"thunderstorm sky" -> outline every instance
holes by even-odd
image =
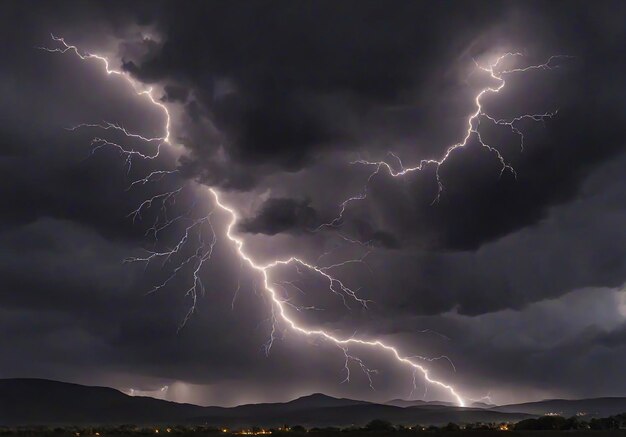
[[[272,270],[271,281],[297,323],[342,337],[378,339],[398,347],[405,356],[446,357],[432,361],[414,358],[468,399],[488,398],[499,404],[553,397],[617,396],[626,394],[626,330],[626,82],[626,5],[622,2],[522,2],[328,1],[264,2],[4,2],[0,7],[0,324],[0,378],[37,377],[108,386],[170,400],[217,405],[286,400],[313,392],[378,401],[401,398],[453,400],[448,392],[431,385],[386,354],[363,347],[349,349],[371,370],[372,387],[356,359],[349,360],[350,378],[347,382],[344,351],[318,338],[300,336],[279,320],[272,324],[272,307],[258,273],[243,263],[225,233],[230,217],[217,207],[209,188],[217,189],[242,218],[233,232],[246,243],[246,250],[260,265],[295,255],[324,268],[369,302],[366,309],[348,295],[346,302],[330,291],[323,275],[291,265]],[[481,101],[484,111],[496,119],[511,119],[522,114],[556,114],[539,120],[522,119],[516,126],[524,135],[523,149],[517,134],[484,118],[474,127],[515,171],[503,170],[497,153],[481,146],[474,134],[441,165],[395,178],[385,169],[368,179],[375,169],[361,162],[386,161],[395,172],[444,155],[448,147],[464,139],[479,90],[499,84],[482,69],[506,51],[522,53],[504,60],[505,71],[543,63],[553,55],[565,55],[544,68],[506,74],[506,87]],[[155,159],[129,161],[113,147],[100,147],[94,137],[122,144],[145,155],[153,154],[157,143],[124,137],[118,130],[76,125],[115,123],[149,138],[163,136],[167,119],[160,104],[171,114],[170,137]],[[51,33],[87,52],[104,56],[125,76],[107,75],[101,62],[37,48],[62,48]],[[213,211],[210,222],[194,228],[179,253],[147,264],[122,262],[176,247],[189,225]],[[193,302],[194,263],[180,265],[216,236],[213,252],[197,273],[205,288]],[[128,215],[147,199],[174,190],[165,213],[158,201],[134,218]],[[365,192],[368,198],[350,203],[336,226],[320,226],[337,218],[342,200]],[[165,171],[146,183],[130,185],[154,171]],[[150,89],[158,104],[135,92]]]

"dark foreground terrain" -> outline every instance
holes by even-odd
[[[626,430],[586,430],[564,431],[518,431],[476,430],[468,431],[464,430],[456,431],[434,430],[417,432],[389,431],[370,432],[366,431],[347,431],[343,430],[333,431],[324,430],[293,433],[288,434],[292,437],[399,437],[412,437],[416,436],[431,437],[553,437],[621,437],[626,436]],[[125,433],[113,433],[96,431],[92,434],[88,434],[55,430],[32,429],[10,430],[0,430],[0,435],[7,436],[42,437],[105,437],[109,436],[122,437],[152,436],[157,435],[154,429],[147,429],[140,433],[135,432]],[[191,431],[175,434],[179,437],[197,437],[226,436],[231,437],[243,435],[253,435],[255,434],[225,433],[219,430],[196,432]],[[279,436],[284,436],[288,433],[272,432]],[[163,432],[163,429],[159,429],[159,434]]]
[[[603,398],[576,400],[551,400],[515,405],[499,406],[480,404],[464,408],[438,402],[392,400],[387,405],[357,400],[333,398],[322,394],[314,394],[283,403],[241,405],[233,408],[211,407],[183,404],[144,397],[133,397],[111,388],[86,386],[39,379],[0,379],[0,435],[47,435],[81,437],[113,435],[141,435],[167,434],[180,437],[219,433],[224,434],[264,435],[263,430],[287,436],[302,434],[331,435],[390,433],[397,435],[423,433],[454,433],[473,434],[508,430],[527,431],[536,436],[546,429],[562,430],[582,436],[589,427],[594,433],[626,427],[626,417],[620,414],[626,411],[626,398]],[[614,416],[613,422],[602,422],[607,416]],[[291,425],[287,431],[285,423]]]

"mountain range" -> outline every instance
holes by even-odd
[[[626,398],[603,398],[572,400],[562,400],[558,399],[512,405],[497,406],[478,403],[464,409],[444,402],[409,401],[397,399],[382,404],[364,401],[331,397],[320,393],[314,394],[283,403],[251,404],[228,408],[224,407],[207,407],[178,403],[146,397],[130,396],[112,388],[87,386],[41,379],[0,379],[0,426],[80,424],[101,424],[105,425],[122,424],[197,424],[232,427],[293,425],[298,424],[308,427],[341,426],[361,426],[374,419],[381,419],[402,425],[484,422],[514,422],[527,418],[552,413],[570,416],[581,413],[597,416],[605,416],[626,412]]]

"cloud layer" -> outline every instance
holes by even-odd
[[[0,73],[0,193],[5,206],[0,212],[0,346],[13,352],[0,357],[0,377],[37,376],[152,391],[169,384],[171,399],[218,404],[285,399],[312,391],[379,400],[409,396],[412,374],[381,357],[358,351],[378,372],[374,393],[355,368],[351,384],[341,384],[344,354],[337,348],[303,339],[283,328],[268,358],[264,354],[272,308],[258,291],[258,278],[243,267],[223,237],[227,217],[216,213],[213,224],[218,238],[213,258],[201,272],[206,291],[185,329],[177,330],[189,307],[190,271],[184,270],[158,293],[145,294],[175,269],[176,259],[145,266],[121,263],[126,258],[172,247],[194,217],[212,208],[204,186],[219,187],[243,216],[237,231],[260,261],[294,254],[328,267],[352,258],[363,261],[329,268],[372,303],[368,312],[352,304],[350,311],[313,275],[284,268],[273,279],[292,303],[324,309],[297,315],[304,324],[388,340],[417,355],[448,355],[456,364],[457,374],[444,361],[431,364],[435,373],[453,381],[469,398],[491,393],[496,402],[514,402],[538,397],[617,395],[624,375],[613,373],[610,385],[597,384],[587,377],[626,359],[624,302],[626,191],[623,99],[624,4],[610,1],[583,15],[584,3],[475,3],[451,7],[415,2],[323,2],[233,4],[216,2],[175,4],[171,2],[61,3],[57,6],[8,4],[1,6],[3,46]],[[507,89],[483,102],[487,111],[497,118],[558,109],[558,115],[541,123],[521,123],[525,136],[523,151],[517,135],[483,121],[481,133],[514,167],[518,177],[502,170],[498,159],[474,140],[452,154],[439,170],[444,189],[438,202],[435,167],[394,179],[385,169],[367,181],[373,168],[349,162],[383,159],[400,169],[391,151],[407,166],[438,156],[463,137],[477,90],[491,82],[473,66],[509,49],[525,51],[520,64],[542,62],[553,54],[573,55],[553,70],[507,75]],[[163,114],[119,79],[105,75],[98,64],[33,49],[50,43],[49,32],[63,36],[87,50],[106,54],[137,81],[153,86],[172,113],[172,142],[155,161],[133,161],[130,171],[115,150],[104,148],[92,154],[91,139],[104,134],[95,128],[65,130],[81,123],[113,122],[150,136],[162,135]],[[186,217],[157,235],[150,232],[159,208],[147,209],[139,221],[127,217],[144,199],[191,182],[168,208],[169,217]],[[338,216],[341,201],[367,188],[367,199],[348,204],[339,226],[317,228]],[[129,187],[133,181],[156,169],[180,170],[155,182]],[[131,142],[128,146],[151,154],[153,145]]]

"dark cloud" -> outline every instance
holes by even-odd
[[[384,231],[374,229],[368,221],[355,219],[349,222],[348,226],[343,227],[343,230],[360,242],[368,246],[380,246],[389,249],[396,249],[400,248],[400,242],[395,235]]]
[[[556,73],[561,81],[571,81],[561,94],[564,104],[554,119],[546,120],[543,125],[526,127],[525,149],[521,152],[515,151],[510,142],[504,142],[504,156],[514,165],[516,176],[508,171],[501,173],[501,165],[492,152],[480,147],[476,140],[470,141],[467,148],[456,150],[439,170],[444,189],[437,203],[432,204],[437,192],[432,169],[422,174],[409,175],[400,183],[384,171],[371,180],[370,199],[379,215],[373,226],[381,226],[404,240],[414,241],[418,246],[449,250],[474,250],[487,242],[544,219],[550,207],[570,200],[577,195],[582,184],[594,167],[624,150],[623,132],[624,118],[619,96],[625,92],[617,82],[603,80],[603,71],[597,71],[595,63],[591,63],[583,71],[577,66],[565,67]],[[577,91],[589,83],[597,84],[593,93],[581,93]],[[532,88],[539,77],[531,77],[520,89]],[[596,92],[607,96],[616,91],[615,97],[598,100]],[[618,61],[608,60],[611,69],[620,68]],[[498,136],[482,134],[486,142]],[[505,91],[502,98],[509,97]]]
[[[317,219],[315,210],[310,205],[310,200],[305,199],[301,200],[282,198],[270,198],[260,207],[255,216],[241,221],[240,226],[240,230],[244,232],[272,235],[282,232],[289,232],[307,230],[312,230],[317,224]]]
[[[245,190],[253,189],[258,181],[258,176],[244,165],[236,163],[230,163],[211,157],[200,157],[194,154],[192,158],[183,156],[179,161],[179,167],[182,175],[188,179],[192,179],[209,186],[219,186],[226,189]]]
[[[378,156],[390,147],[407,149],[403,156],[407,162],[442,154],[446,147],[462,138],[465,125],[461,118],[471,112],[477,77],[469,74],[466,66],[492,48],[493,39],[508,49],[524,48],[530,56],[520,62],[541,62],[556,52],[577,57],[560,62],[558,71],[507,75],[508,88],[497,97],[486,99],[485,106],[498,117],[509,117],[522,112],[541,112],[559,107],[558,117],[542,126],[522,125],[528,136],[525,152],[519,153],[516,137],[501,130],[483,128],[518,172],[517,180],[506,174],[500,179],[500,164],[492,153],[473,145],[455,153],[440,171],[446,188],[439,204],[429,207],[437,193],[432,174],[409,176],[400,184],[384,173],[372,181],[372,208],[381,213],[368,224],[375,231],[407,244],[438,249],[469,250],[542,219],[550,206],[571,199],[592,167],[622,150],[623,118],[619,97],[624,91],[616,76],[606,76],[605,71],[620,71],[623,61],[611,54],[623,51],[623,39],[601,23],[615,14],[610,4],[601,5],[592,17],[584,17],[556,5],[478,4],[450,9],[403,1],[388,9],[376,2],[361,2],[357,5],[320,2],[292,5],[252,2],[244,9],[228,5],[190,4],[170,10],[169,3],[155,23],[166,39],[142,59],[125,62],[124,68],[138,78],[147,82],[174,81],[195,91],[191,117],[198,123],[210,123],[220,132],[219,143],[193,138],[187,144],[193,152],[182,163],[185,174],[207,184],[248,191],[260,183],[266,174],[298,171],[329,150],[355,150]],[[406,143],[421,139],[417,152],[408,150]],[[573,29],[587,29],[590,37],[580,38]],[[418,27],[414,21],[426,16]]]
[[[374,271],[387,273],[374,287],[383,292],[387,302],[404,309],[407,313],[436,314],[454,309],[463,314],[477,315],[508,308],[520,309],[533,302],[556,297],[575,289],[586,287],[620,287],[624,282],[626,264],[620,254],[625,239],[616,223],[624,219],[626,212],[620,204],[624,202],[624,178],[619,175],[626,159],[623,153],[619,158],[603,165],[588,179],[581,189],[583,193],[576,201],[559,207],[553,207],[539,224],[515,232],[483,246],[477,252],[428,251],[388,253],[384,256],[369,258],[368,262]]]
[[[250,2],[245,9],[228,5],[191,3],[183,6],[170,4],[157,24],[167,36],[159,51],[146,59],[126,62],[124,68],[143,81],[175,80],[193,89],[198,102],[225,138],[228,156],[237,163],[246,163],[252,171],[264,173],[268,168],[253,168],[260,165],[291,172],[305,166],[325,148],[355,146],[359,138],[370,128],[364,124],[367,114],[376,109],[403,103],[432,72],[419,61],[425,58],[442,69],[441,63],[456,55],[455,45],[445,44],[433,36],[447,33],[445,26],[460,24],[458,38],[474,39],[491,18],[503,14],[502,9],[463,8],[457,11],[409,2],[398,3],[393,11],[376,2],[337,5],[333,2],[307,2],[301,5],[273,4]],[[215,153],[215,148],[200,143],[193,149],[199,161]],[[415,27],[415,20],[425,15],[430,19]],[[382,16],[395,21],[391,28]]]
[[[193,181],[224,189],[224,199],[244,216],[237,227],[246,249],[259,263],[295,255],[323,266],[371,302],[368,311],[332,292],[326,281],[306,269],[283,266],[269,278],[298,321],[337,333],[387,339],[412,354],[451,356],[458,373],[442,362],[428,364],[474,398],[490,391],[500,403],[555,396],[616,395],[626,381],[614,363],[624,361],[625,206],[624,81],[624,3],[563,2],[478,2],[450,6],[420,2],[207,2],[66,2],[52,4],[6,3],[1,8],[0,119],[0,346],[0,376],[46,377],[153,391],[170,384],[175,400],[208,403],[230,403],[284,399],[314,391],[378,400],[407,395],[412,374],[379,355],[356,350],[378,373],[375,393],[355,370],[351,384],[342,384],[343,351],[298,335],[278,323],[272,353],[266,358],[264,347],[272,330],[271,309],[260,290],[261,278],[242,263],[224,235],[229,218],[216,208],[210,226],[189,230],[189,242],[217,241],[200,274],[205,290],[184,330],[177,330],[192,304],[193,264],[175,268],[198,252],[191,242],[174,256],[146,264],[123,263],[124,258],[172,249],[191,223],[214,206],[205,186],[188,186],[163,210],[157,201],[135,221],[126,216],[144,200]],[[474,140],[452,154],[439,171],[444,188],[438,203],[435,167],[394,179],[383,169],[365,185],[373,167],[348,164],[356,159],[385,160],[400,169],[392,151],[407,165],[440,155],[463,136],[476,92],[490,81],[475,71],[472,57],[484,62],[492,52],[524,50],[522,62],[537,63],[558,52],[573,55],[554,70],[508,75],[506,91],[484,100],[485,108],[497,117],[559,109],[557,116],[542,123],[522,123],[526,138],[523,152],[516,136],[483,122],[480,133],[516,168],[517,176],[502,171],[497,157]],[[156,160],[133,160],[130,170],[113,147],[92,152],[91,138],[102,136],[149,155],[155,146],[93,128],[65,129],[83,123],[113,122],[151,137],[163,136],[164,114],[119,77],[104,75],[101,64],[33,49],[50,43],[50,31],[87,50],[105,54],[142,84],[150,85],[172,113],[172,142]],[[341,201],[367,188],[367,200],[351,202],[338,226],[309,231],[337,216]],[[155,170],[178,168],[179,173],[127,190],[132,182]],[[156,236],[147,231],[159,219],[180,219]],[[148,292],[176,272],[173,279],[155,293]],[[607,383],[587,376],[608,371]]]
[[[177,102],[186,103],[189,93],[188,89],[182,86],[174,85],[165,85],[164,88],[165,94],[162,100],[166,102]]]

